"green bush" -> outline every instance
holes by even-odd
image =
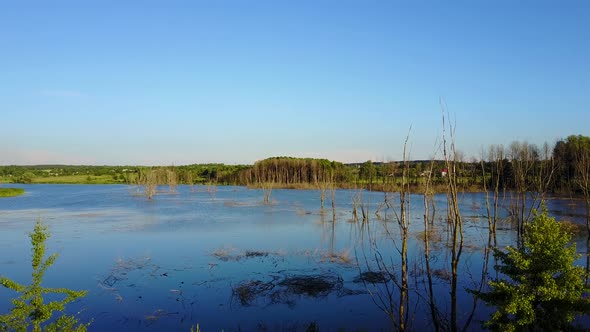
[[[21,294],[20,296],[12,300],[13,308],[8,314],[0,315],[0,331],[27,331],[31,325],[34,332],[47,331],[51,332],[64,331],[74,331],[79,332],[86,331],[88,324],[80,324],[75,317],[63,314],[54,321],[48,324],[44,324],[52,318],[54,312],[63,312],[67,304],[86,295],[87,291],[76,291],[64,288],[46,288],[41,285],[43,277],[47,269],[52,266],[57,258],[57,254],[53,254],[44,260],[45,252],[45,242],[50,235],[44,225],[39,220],[35,226],[34,230],[30,235],[32,247],[32,284],[27,286],[15,282],[0,275],[0,284],[5,287]],[[44,303],[44,294],[61,294],[65,296],[61,301],[52,301]]]
[[[554,218],[549,217],[544,206],[541,214],[535,213],[534,219],[526,225],[523,244],[520,248],[508,247],[506,252],[495,249],[494,255],[500,261],[497,270],[510,279],[496,279],[489,282],[490,289],[488,293],[472,291],[489,305],[495,306],[497,310],[484,325],[492,330],[505,331],[531,331],[544,330],[549,331],[568,330],[575,316],[581,314],[586,314],[590,308],[590,301],[587,297],[588,290],[585,284],[586,275],[582,267],[573,264],[580,257],[576,252],[576,244],[570,244],[571,236]]]

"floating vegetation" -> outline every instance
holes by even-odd
[[[260,297],[265,297],[268,293],[274,289],[275,285],[272,281],[266,283],[259,280],[254,280],[248,281],[242,283],[233,289],[233,294],[239,301],[242,306],[248,306],[252,305],[255,300]]]
[[[435,226],[430,226],[430,228],[427,232],[423,231],[419,231],[415,233],[414,234],[415,239],[419,240],[417,241],[423,242],[425,239],[429,241],[429,243],[436,245],[441,243],[445,240],[443,236],[445,235],[445,231]]]
[[[160,319],[164,317],[175,315],[179,315],[179,312],[168,312],[162,309],[157,309],[152,313],[148,315],[146,315],[144,319],[145,321],[146,326],[150,326],[156,322]]]
[[[248,258],[259,257],[266,257],[270,254],[268,252],[256,251],[246,251],[244,255],[244,257]]]
[[[464,242],[463,246],[463,250],[466,252],[474,252],[483,249],[485,245],[484,243]]]
[[[389,282],[391,279],[391,275],[385,271],[365,271],[367,272],[363,272],[353,280],[353,282],[358,283],[368,283],[372,284],[385,283]]]
[[[136,280],[146,276],[155,277],[168,277],[168,272],[161,273],[159,272],[160,268],[151,262],[151,258],[146,256],[141,258],[133,259],[125,259],[121,258],[117,259],[115,265],[107,276],[98,280],[98,286],[102,289],[113,294],[115,300],[120,303],[123,302],[124,298],[120,293],[120,284],[130,279]],[[125,285],[132,288],[138,286],[135,282]]]
[[[224,262],[233,261],[239,261],[243,259],[259,258],[263,258],[271,256],[283,256],[281,253],[277,252],[264,251],[256,250],[249,250],[241,251],[235,248],[229,247],[231,248],[226,248],[218,249],[212,253],[213,256],[220,260]]]
[[[140,269],[142,269],[150,264],[151,260],[151,258],[146,256],[146,257],[135,259],[128,259],[118,258],[116,262],[115,271],[124,272]]]
[[[341,276],[323,275],[307,276],[303,275],[304,276],[295,276],[287,277],[278,284],[284,287],[291,293],[298,295],[305,295],[311,297],[324,297],[334,290],[341,289],[343,282]]]
[[[107,290],[114,289],[116,284],[120,281],[127,280],[128,278],[128,273],[129,273],[135,270],[143,269],[150,265],[151,258],[147,257],[139,259],[123,259],[121,258],[117,259],[115,266],[112,270],[110,274],[99,282],[99,286]]]
[[[295,206],[295,211],[298,216],[305,216],[310,215],[313,213],[310,211],[308,211],[301,207],[297,206],[296,208]]]
[[[563,220],[559,223],[561,223],[567,232],[573,234],[571,235],[577,236],[582,235],[587,233],[586,225],[567,220]]]
[[[250,206],[254,206],[253,204],[246,202],[241,202],[233,200],[227,200],[223,202],[223,205],[226,207],[241,207]]]
[[[350,249],[345,249],[340,251],[328,250],[321,250],[318,249],[314,250],[304,250],[296,252],[295,255],[307,257],[314,260],[319,263],[327,263],[325,262],[334,263],[340,265],[353,267],[356,264],[354,258],[350,256]]]
[[[211,255],[222,261],[228,261],[237,260],[234,258],[238,256],[239,255],[235,252],[239,251],[235,248],[231,247],[227,248],[222,248],[215,250]]]
[[[446,281],[450,281],[452,276],[451,277],[451,273],[448,270],[444,269],[434,269],[432,273],[434,276],[442,280]]]
[[[354,264],[350,257],[350,250],[345,250],[338,252],[330,251],[332,252],[322,253],[321,256],[321,262],[330,261],[328,262],[335,263],[345,265],[350,265]]]
[[[316,275],[301,275],[271,276],[271,281],[251,280],[245,281],[234,287],[232,292],[234,300],[243,306],[250,306],[259,302],[269,304],[286,304],[292,307],[295,303],[295,298],[301,296],[312,298],[320,298],[325,297],[333,293],[337,296],[355,295],[365,293],[361,291],[350,290],[343,287],[343,281],[340,276],[332,274],[318,274]]]

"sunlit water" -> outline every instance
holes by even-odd
[[[68,307],[68,313],[77,313],[82,322],[92,321],[91,331],[187,331],[198,322],[203,331],[305,330],[312,324],[324,331],[348,330],[391,330],[389,317],[379,307],[379,294],[385,295],[385,283],[359,283],[359,273],[377,269],[379,260],[394,274],[399,273],[399,249],[401,244],[394,211],[381,211],[381,220],[373,214],[384,199],[384,194],[363,192],[363,201],[370,205],[369,222],[351,221],[353,191],[338,190],[336,197],[336,222],[332,221],[329,192],[327,196],[325,213],[321,213],[318,191],[274,190],[271,196],[272,204],[262,204],[262,191],[240,187],[219,187],[215,188],[179,186],[176,194],[165,193],[166,187],[151,201],[136,193],[136,188],[119,185],[20,185],[27,190],[25,196],[0,199],[0,274],[22,283],[30,283],[30,243],[27,235],[39,217],[49,228],[48,253],[59,253],[59,257],[44,279],[44,286],[89,290],[86,297]],[[465,223],[465,242],[460,262],[459,297],[458,301],[460,326],[466,322],[471,312],[475,312],[469,330],[478,330],[492,309],[479,302],[473,310],[473,298],[465,289],[478,287],[482,277],[483,253],[488,241],[484,194],[461,194],[461,210]],[[421,235],[424,228],[422,195],[411,195],[411,233],[409,238],[410,308],[410,328],[417,330],[430,330],[432,325],[426,302],[424,263],[424,246]],[[436,195],[437,212],[433,226],[437,231],[431,240],[431,260],[437,305],[444,314],[450,310],[450,283],[447,277],[451,262],[445,217],[446,195]],[[584,219],[584,210],[578,201],[552,198],[547,204],[552,215],[579,223]],[[498,238],[499,246],[514,244],[515,235],[508,224],[499,224]],[[9,299],[17,294],[0,288],[0,312],[4,313],[11,309]],[[326,283],[318,289],[301,288],[299,282],[319,277]],[[580,238],[577,242],[578,252],[585,252],[586,242]],[[488,275],[495,276],[492,258]]]

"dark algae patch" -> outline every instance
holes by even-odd
[[[363,272],[356,278],[354,280],[355,283],[361,283],[361,282],[373,284],[384,283],[389,282],[391,279],[390,275],[386,272],[382,271],[365,271],[367,272]]]
[[[342,288],[342,279],[339,277],[328,275],[313,275],[311,276],[303,275],[301,276],[293,276],[287,277],[279,283],[279,285],[285,287],[288,292],[298,295],[303,295],[311,297],[322,297],[326,296],[333,291]]]
[[[268,281],[254,280],[244,281],[233,288],[234,301],[243,306],[251,306],[258,303],[267,305],[274,304],[286,304],[290,306],[295,305],[296,299],[301,296],[312,298],[323,298],[333,293],[338,296],[355,295],[360,293],[348,290],[343,288],[343,280],[340,276],[331,274],[318,274],[316,275],[296,275],[272,276],[272,280]]]

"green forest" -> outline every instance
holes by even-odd
[[[267,185],[278,188],[313,189],[326,184],[341,188],[365,188],[371,190],[395,190],[399,183],[404,161],[345,163],[323,159],[282,157],[266,158],[251,165],[200,164],[176,166],[77,166],[68,165],[0,166],[0,183],[61,183],[84,184],[141,184],[142,175],[149,170],[157,170],[164,175],[156,177],[157,184],[202,184],[262,186]],[[501,190],[516,190],[570,194],[584,194],[590,187],[588,176],[590,168],[590,137],[572,135],[550,146],[546,144],[542,146],[516,141],[507,146],[494,145],[483,150],[480,157],[467,160],[457,155],[456,172],[461,189],[467,191],[479,191],[494,188]],[[431,179],[435,191],[437,184],[444,186],[446,173],[445,160],[407,160],[410,190],[420,192],[427,178]]]

